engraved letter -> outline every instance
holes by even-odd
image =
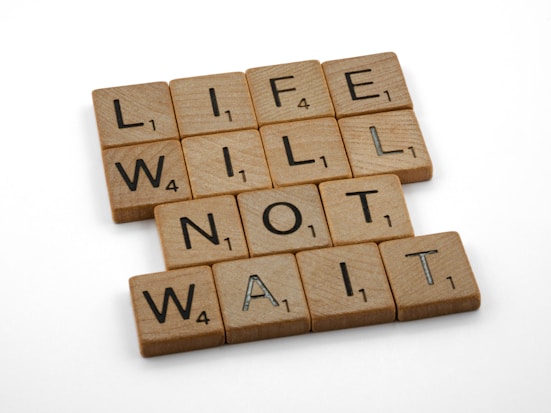
[[[374,83],[371,81],[360,83],[353,83],[352,79],[352,75],[363,73],[371,72],[371,69],[362,70],[350,72],[346,72],[345,75],[347,83],[350,93],[352,100],[358,100],[363,99],[376,98],[380,96],[379,94],[367,95],[361,96],[357,96],[355,88],[358,86],[366,86],[371,85]]]
[[[270,205],[264,210],[263,217],[263,222],[266,228],[271,232],[275,234],[284,235],[290,234],[296,232],[300,227],[302,223],[302,216],[298,208],[294,205],[290,203],[286,202],[277,202]],[[280,230],[275,228],[271,223],[269,217],[271,210],[277,206],[284,206],[289,208],[294,213],[295,217],[295,223],[290,229],[286,230]]]
[[[270,292],[266,286],[262,281],[258,275],[250,275],[248,282],[247,290],[242,310],[244,311],[248,311],[251,299],[268,298],[274,307],[280,306],[277,301]],[[257,283],[261,290],[262,290],[263,294],[255,295],[252,294],[253,287],[253,283]]]
[[[281,101],[279,95],[282,92],[296,91],[296,88],[284,89],[279,90],[276,85],[276,81],[281,80],[289,79],[293,79],[295,77],[293,76],[287,76],[283,77],[270,79],[270,83],[275,102],[275,103],[277,107],[281,107]]]
[[[406,257],[417,256],[420,258],[422,269],[423,267],[424,274],[429,285],[433,285],[434,281],[430,270],[426,256],[430,254],[433,254],[438,253],[438,250],[428,250],[430,251],[425,251],[421,252],[406,254]]]
[[[368,191],[352,192],[346,193],[346,196],[352,196],[356,195],[360,197],[360,198],[365,219],[366,223],[371,223],[372,219],[369,208],[366,195],[369,194],[378,193],[378,191],[376,190],[372,190]]]

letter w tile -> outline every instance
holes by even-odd
[[[158,161],[156,175],[154,179],[149,169],[143,159],[136,160],[133,180],[131,180],[119,161],[115,164],[117,168],[124,180],[127,185],[131,191],[136,191],[139,179],[140,169],[144,169],[143,170],[150,182],[154,188],[159,188],[160,183],[164,161],[164,156],[160,156]]]
[[[187,300],[185,310],[182,306],[179,300],[174,291],[171,287],[166,288],[165,290],[161,312],[157,307],[148,291],[143,291],[143,294],[159,323],[164,323],[166,319],[168,308],[169,300],[171,297],[180,314],[184,320],[189,319],[191,311],[192,304],[194,292],[195,284],[190,284],[188,290]]]

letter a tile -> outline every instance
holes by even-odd
[[[226,332],[226,341],[231,344],[271,338],[301,334],[310,331],[310,318],[295,258],[292,254],[283,254],[213,264],[213,270]]]
[[[203,266],[132,277],[129,281],[131,295],[141,353],[145,357],[188,351],[221,345],[225,343],[225,333],[214,283],[211,268],[207,266]]]
[[[215,262],[248,257],[248,251],[235,198],[230,195],[220,196],[160,205],[154,209],[156,222],[167,269],[173,269],[205,264],[211,264]]]
[[[382,257],[393,293],[397,308],[397,318],[401,321],[411,320],[475,310],[480,307],[480,293],[471,267],[460,237],[456,232],[449,232],[383,242],[379,246]]]
[[[322,331],[354,327],[390,322],[395,320],[395,305],[378,249],[376,243],[365,243],[353,245],[298,252],[296,256],[312,320],[312,331]]]

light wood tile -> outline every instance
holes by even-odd
[[[257,129],[257,122],[244,73],[238,72],[227,73],[178,79],[170,81],[170,88],[181,137],[246,129]]]
[[[333,181],[321,183],[319,188],[334,246],[373,241],[378,242],[391,239],[409,237],[414,235],[407,207],[400,182],[397,176],[393,175],[378,175],[380,176],[355,178],[346,180]]]
[[[365,243],[353,245],[298,252],[296,256],[312,320],[312,331],[322,331],[354,327],[390,322],[395,320],[395,305],[378,249],[376,243]]]
[[[382,174],[397,174],[403,184],[428,180],[432,178],[432,162],[417,120],[413,110],[400,110],[345,118],[338,120],[343,139],[349,158],[353,173],[355,177]]]
[[[225,332],[211,269],[207,266],[197,267],[143,275],[132,277],[129,281],[131,295],[141,354],[148,357],[218,346],[225,343]]]
[[[154,209],[156,222],[167,269],[173,269],[248,257],[248,251],[235,198],[230,195],[220,196],[160,205]]]
[[[249,249],[250,255],[255,256],[323,247],[332,245],[317,187],[309,184],[284,188],[249,192],[239,194],[237,198]]]
[[[154,82],[149,83],[93,90],[92,95],[100,142],[103,149],[119,146],[129,145],[169,139],[178,139],[179,135],[168,85],[166,82]]]
[[[154,218],[153,208],[160,204],[191,199],[191,192],[182,151],[178,140],[163,141],[108,149],[103,151],[103,158],[105,174],[110,200],[113,220],[118,223]]]
[[[326,62],[322,64],[335,109],[337,118],[384,111],[410,108],[414,107],[397,57],[393,52],[384,53],[336,60]]]
[[[284,254],[218,263],[213,265],[213,270],[226,332],[226,340],[229,344],[307,333],[310,329],[310,318],[295,258],[292,254]]]
[[[275,187],[286,186],[309,183],[318,183],[324,181],[351,177],[352,175],[337,123],[334,118],[322,118],[309,120],[275,124],[262,127],[260,130],[272,179]]]
[[[389,281],[392,289],[397,307],[397,315],[399,320],[404,321],[474,310],[478,309],[481,301],[480,294],[474,275],[459,234],[455,232],[447,232],[385,242],[379,245]]]
[[[272,183],[259,133],[256,129],[186,138],[182,140],[182,144],[188,170],[194,198],[198,198],[226,194],[236,194],[242,192],[259,189],[267,189],[272,187]]]
[[[260,126],[272,123],[283,122],[313,118],[334,116],[334,111],[325,79],[319,61],[311,60],[306,61],[247,69],[246,74],[258,122]]]

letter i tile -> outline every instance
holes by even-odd
[[[331,239],[317,187],[311,184],[274,189],[262,190],[242,193],[237,196],[238,203],[241,214],[244,229],[251,256],[256,256],[279,253],[292,252],[300,250],[331,246]]]
[[[207,266],[196,267],[143,275],[132,277],[129,282],[141,354],[145,357],[181,352],[222,345],[225,341],[225,333],[214,283],[211,268]]]
[[[244,73],[238,72],[227,73],[171,80],[170,87],[176,117],[181,137],[215,133],[246,129],[257,129],[257,122],[248,87]]]
[[[470,264],[459,235],[455,232],[442,233],[382,242],[379,246],[397,307],[397,317],[399,321],[404,321],[475,310],[479,308],[481,300],[479,290]]]
[[[395,305],[378,249],[376,243],[364,243],[353,245],[298,252],[296,256],[312,320],[312,331],[323,331],[369,325],[395,321]]]
[[[222,314],[226,331],[226,341],[231,344],[271,338],[301,334],[310,331],[310,317],[298,269],[294,255],[290,254],[282,254],[218,263],[213,265],[213,272],[219,297]]]

